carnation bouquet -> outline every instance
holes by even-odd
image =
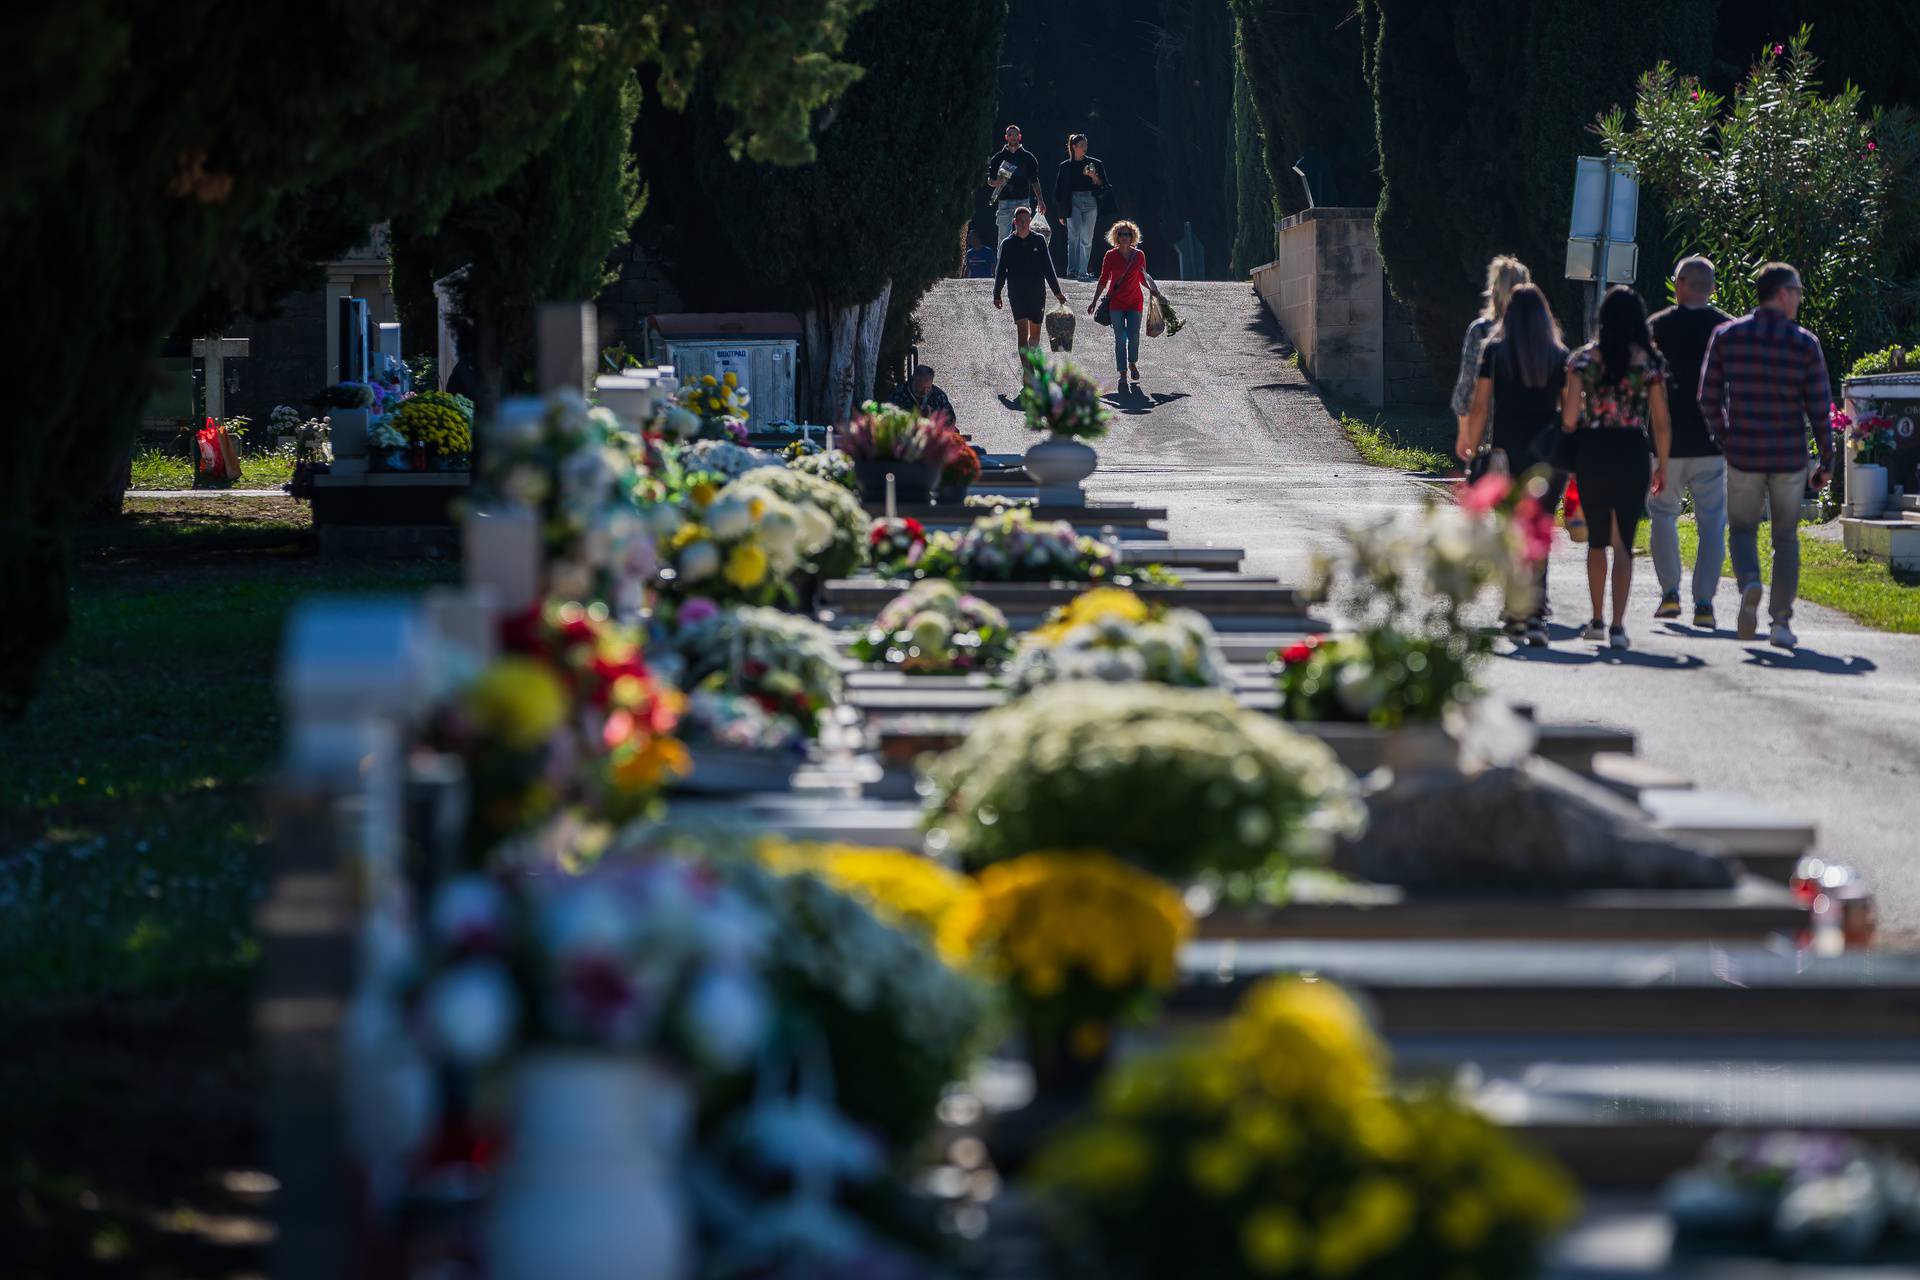
[[[1435,1090],[1404,1097],[1393,1088],[1385,1051],[1350,997],[1328,982],[1289,977],[1269,980],[1251,991],[1228,1020],[1179,1045],[1130,1057],[1103,1080],[1094,1107],[1043,1147],[1030,1170],[1029,1189],[1056,1214],[1067,1256],[1054,1275],[1119,1280],[1184,1275],[1220,1280],[1323,1277],[1473,1276],[1478,1280],[1523,1280],[1539,1273],[1545,1246],[1573,1214],[1575,1192],[1564,1172],[1523,1150],[1494,1124]]]
[[[641,595],[656,566],[651,508],[660,496],[660,484],[650,475],[645,441],[622,426],[609,408],[590,408],[579,393],[561,389],[542,400],[522,399],[506,403],[488,440],[475,486],[478,499],[527,509],[535,515],[543,539],[550,594],[559,598],[606,601],[624,616],[639,607]]]
[[[721,690],[750,697],[769,716],[791,722],[791,743],[817,736],[827,713],[842,700],[842,686],[837,649],[831,633],[817,622],[769,608],[739,607],[720,609],[703,600],[683,604],[672,645],[682,665],[681,684],[690,690]]]
[[[919,521],[910,517],[873,519],[868,532],[868,556],[875,569],[884,576],[895,577],[904,575],[917,565],[927,546],[928,540],[924,528]]]
[[[1115,685],[1069,682],[1045,687],[979,717],[961,746],[935,759],[929,768],[931,840],[973,868],[1041,849],[1096,847],[1172,880],[1208,875],[1239,896],[1259,887],[1256,879],[1283,871],[1289,857],[1321,855],[1331,835],[1358,830],[1364,819],[1356,782],[1324,744],[1289,729],[1270,716],[1240,709],[1229,694],[1140,683]]]
[[[870,628],[852,642],[851,653],[864,662],[896,667],[905,672],[921,674],[947,674],[997,670],[1012,654],[1012,632],[999,609],[941,579],[921,581],[885,605]]]
[[[1204,616],[1190,610],[1147,604],[1131,591],[1114,587],[1099,587],[1083,593],[1051,613],[1046,623],[1023,639],[1009,675],[1015,688],[1028,689],[1059,680],[1094,679],[1118,682],[1140,680],[1189,687],[1213,687],[1228,684],[1227,666],[1212,628]]]
[[[1115,575],[1116,559],[1112,548],[1097,539],[1078,535],[1067,521],[1036,522],[1029,508],[1011,508],[978,518],[958,536],[935,534],[917,568],[927,576],[948,576],[969,580],[996,581],[1104,581]]]
[[[1095,440],[1106,435],[1111,411],[1102,399],[1099,384],[1079,366],[1064,358],[1051,358],[1036,347],[1027,349],[1021,354],[1026,367],[1019,402],[1029,430],[1070,439]]]

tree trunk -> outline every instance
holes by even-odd
[[[875,298],[859,304],[834,304],[812,307],[803,313],[804,369],[796,411],[804,420],[817,423],[843,423],[850,418],[856,404],[873,395],[883,333],[892,287],[890,281]]]

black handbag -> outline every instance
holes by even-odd
[[[1102,326],[1110,327],[1112,322],[1110,300],[1104,294],[1096,305],[1093,314],[1093,318],[1096,323]]]

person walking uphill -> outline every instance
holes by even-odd
[[[1017,337],[1016,354],[1039,343],[1048,287],[1063,305],[1065,299],[1053,265],[1050,249],[1044,237],[1032,233],[1032,210],[1022,206],[1015,210],[1013,231],[1000,245],[993,300],[996,309],[1003,307],[1002,292],[1004,288],[1016,322]]]
[[[1111,246],[1104,256],[1094,303],[1088,307],[1089,314],[1096,314],[1103,294],[1108,305],[1115,343],[1115,359],[1122,386],[1130,375],[1137,392],[1140,379],[1138,360],[1145,308],[1146,259],[1140,245],[1140,229],[1130,220],[1119,220],[1109,229],[1108,239]]]
[[[1539,499],[1549,513],[1557,508],[1565,483],[1565,473],[1555,468],[1551,448],[1542,452],[1542,441],[1557,442],[1569,356],[1543,290],[1529,283],[1515,285],[1506,301],[1505,314],[1482,349],[1474,392],[1456,450],[1462,461],[1469,462],[1478,455],[1490,419],[1492,452],[1505,459],[1507,473],[1516,479],[1538,471],[1545,476],[1546,489]],[[1546,646],[1547,557],[1537,567],[1534,601],[1525,618],[1504,618],[1508,638],[1538,647]]]
[[[1757,528],[1764,514],[1771,520],[1772,578],[1769,600],[1770,644],[1791,650],[1798,643],[1790,625],[1799,576],[1798,514],[1808,480],[1809,431],[1820,459],[1811,477],[1815,490],[1824,489],[1831,477],[1830,383],[1820,341],[1795,321],[1805,292],[1797,269],[1784,263],[1767,263],[1755,278],[1757,307],[1750,315],[1718,327],[1709,341],[1698,392],[1698,403],[1709,431],[1725,455],[1727,466],[1727,515],[1731,556],[1741,601],[1738,617],[1739,639],[1755,639],[1761,591]]]
[[[1638,294],[1627,286],[1616,286],[1607,292],[1599,311],[1598,340],[1579,349],[1570,357],[1562,414],[1563,430],[1574,435],[1575,473],[1589,525],[1588,576],[1593,615],[1582,636],[1621,649],[1629,648],[1624,622],[1632,575],[1633,546],[1650,488],[1656,495],[1666,488],[1670,440],[1664,363],[1649,334],[1644,306]],[[1612,551],[1612,625],[1603,624],[1603,593],[1608,582],[1608,549]],[[1649,427],[1656,461],[1649,462]]]
[[[1086,134],[1074,133],[1068,137],[1066,158],[1057,169],[1051,192],[1057,217],[1064,221],[1067,229],[1067,276],[1077,280],[1092,279],[1088,269],[1100,201],[1111,196],[1111,188],[1103,162],[1087,154],[1089,142]]]
[[[1698,254],[1678,262],[1673,277],[1675,304],[1651,317],[1648,328],[1669,369],[1669,414],[1673,433],[1668,488],[1648,499],[1651,556],[1662,594],[1655,618],[1679,618],[1682,565],[1678,534],[1683,495],[1691,494],[1698,541],[1691,583],[1694,627],[1710,630],[1715,628],[1714,599],[1725,554],[1727,483],[1726,460],[1710,435],[1696,397],[1708,343],[1715,329],[1733,318],[1711,304],[1716,282],[1714,264]]]
[[[1021,145],[1022,133],[1018,125],[1008,125],[1004,133],[1004,146],[990,156],[986,166],[987,184],[993,193],[998,243],[1003,243],[1012,232],[1015,213],[1022,205],[1043,215],[1047,210],[1044,194],[1041,190],[1041,169],[1037,157]]]

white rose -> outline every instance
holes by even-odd
[[[681,550],[677,568],[682,580],[689,583],[698,582],[713,576],[720,571],[720,558],[718,550],[712,542],[702,540],[691,543]]]
[[[706,523],[716,538],[722,541],[734,541],[746,535],[752,527],[753,520],[748,501],[738,496],[728,495],[721,497],[709,506],[705,514]]]

